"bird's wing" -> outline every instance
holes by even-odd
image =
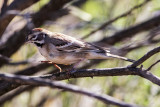
[[[105,52],[103,53],[107,52],[103,49],[99,47],[92,44],[88,43],[82,41],[66,35],[59,33],[54,33],[51,38],[53,39],[50,39],[52,44],[56,47],[57,50],[65,52],[93,52],[102,53]],[[60,35],[62,36],[59,36]]]

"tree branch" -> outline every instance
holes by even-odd
[[[68,77],[68,72],[57,73],[55,74],[50,74],[42,76],[38,76],[39,79],[39,77],[42,78],[54,80],[63,80],[73,78],[77,78],[92,77],[92,78],[95,77],[112,76],[117,76],[132,75],[138,75],[138,72],[136,72],[141,70],[138,68],[132,68],[122,67],[118,67],[116,68],[112,68],[96,69],[82,69],[74,71],[71,71],[71,72]]]
[[[159,52],[160,52],[160,47],[156,47],[158,48],[155,48],[147,53],[142,57],[138,60],[133,63],[130,67],[137,67],[138,66],[148,59],[155,54]]]
[[[160,86],[160,78],[145,70],[144,70],[140,72],[139,72],[141,77],[145,78],[146,79],[159,86]]]
[[[52,88],[56,88],[65,90],[67,91],[76,93],[89,96],[90,97],[92,97],[105,103],[106,104],[110,104],[119,106],[124,107],[137,107],[136,105],[128,104],[112,97],[108,96],[108,95],[93,93],[90,91],[89,91],[86,89],[79,88],[79,87],[74,85],[68,84],[66,84],[62,82],[57,82],[45,79],[31,77],[23,76],[18,76],[10,74],[0,74],[0,80],[12,81],[12,82],[25,85],[43,86],[48,86]]]
[[[22,10],[30,6],[40,0],[14,0],[6,9],[6,11],[11,10]],[[16,15],[11,15],[3,13],[4,15],[1,14],[0,21],[0,39],[2,35],[7,27],[11,21],[15,16]]]
[[[10,100],[21,93],[25,91],[26,91],[30,90],[34,88],[34,86],[22,86],[16,89],[11,92],[8,93],[0,97],[0,105],[4,104],[5,102]]]
[[[95,43],[104,43],[112,45],[119,42],[120,41],[121,41],[127,38],[130,38],[136,34],[144,31],[147,31],[156,27],[160,25],[160,21],[159,18],[160,20],[160,15],[158,15],[146,21],[140,23],[134,26],[132,26],[128,28],[118,32],[111,36],[105,38]]]
[[[152,0],[145,0],[144,2],[140,4],[135,6],[126,12],[110,20],[106,22],[96,29],[92,31],[88,34],[83,37],[82,39],[84,39],[88,37],[96,32],[105,28],[112,23],[116,21],[121,18],[125,17],[129,15],[135,10],[141,7],[150,1]]]
[[[150,66],[146,71],[147,71],[151,70],[153,66],[154,66],[160,62],[160,60],[157,61]]]
[[[49,67],[50,66],[52,65],[44,64],[40,64],[35,66],[34,66],[26,68],[26,69],[15,72],[16,75],[32,75],[36,73]],[[2,95],[18,87],[20,85],[16,84],[11,83],[13,82],[0,81],[0,95]]]

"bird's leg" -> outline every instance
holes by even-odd
[[[57,64],[53,63],[56,68],[59,69],[59,72],[62,72],[62,70]]]
[[[40,61],[44,63],[53,64],[58,70],[59,68],[59,72],[62,72],[62,69],[56,64],[50,61]]]

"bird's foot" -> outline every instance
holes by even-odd
[[[53,63],[56,68],[59,69],[59,72],[62,72],[61,66],[60,68],[57,64]]]

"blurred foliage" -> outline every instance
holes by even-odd
[[[65,82],[75,84],[81,87],[84,87],[94,92],[101,93],[105,93],[126,102],[138,104],[143,106],[154,107],[160,107],[160,88],[147,80],[137,76],[119,76],[117,77],[104,77],[84,78],[65,80]],[[59,18],[56,22],[52,22],[52,20],[48,20],[42,27],[48,29],[52,31],[60,32],[74,36],[78,38],[82,37],[108,20],[113,18],[125,12],[134,6],[138,4],[143,2],[145,0],[87,0],[79,9],[84,12],[88,14],[92,17],[90,21],[85,21],[74,15],[75,14],[70,14],[66,16]],[[60,91],[55,89],[54,90],[46,87],[40,87],[34,89],[31,91],[25,92],[15,98],[11,101],[5,103],[3,107],[35,107],[38,102],[46,95],[48,97],[47,101],[42,105],[45,107],[115,107],[111,105],[106,105],[94,99],[88,97],[67,92],[62,92],[54,98],[54,96]],[[156,12],[160,10],[160,0],[153,0],[141,8],[134,11],[132,15],[122,18],[112,24],[112,28],[103,30],[96,33],[90,37],[85,40],[89,41],[96,41],[102,38],[106,35],[107,36],[113,34],[119,30],[126,28],[146,19],[152,16]],[[12,56],[13,61],[18,61],[25,60],[33,56],[38,50],[32,45],[25,44],[21,49]],[[96,65],[90,68],[111,68],[121,66],[126,66],[130,63],[115,59],[115,60],[104,61]],[[126,57],[133,59],[138,59],[144,55],[144,54],[155,47],[160,45],[158,44],[154,46],[149,46],[138,49],[128,53]],[[41,0],[40,2],[25,10],[26,12],[37,11],[46,3],[49,1],[47,0]],[[29,65],[14,67],[8,66],[4,66],[0,71],[7,72],[12,72],[23,69],[26,67],[31,66]],[[152,57],[143,64],[144,68],[148,67],[159,59],[159,55],[155,55]],[[160,71],[160,64],[157,64],[151,71],[158,76],[160,76],[159,69]],[[139,34],[133,38],[129,42],[135,42],[144,34]],[[121,47],[124,43],[118,43],[115,47]],[[70,81],[75,81],[73,83]]]

